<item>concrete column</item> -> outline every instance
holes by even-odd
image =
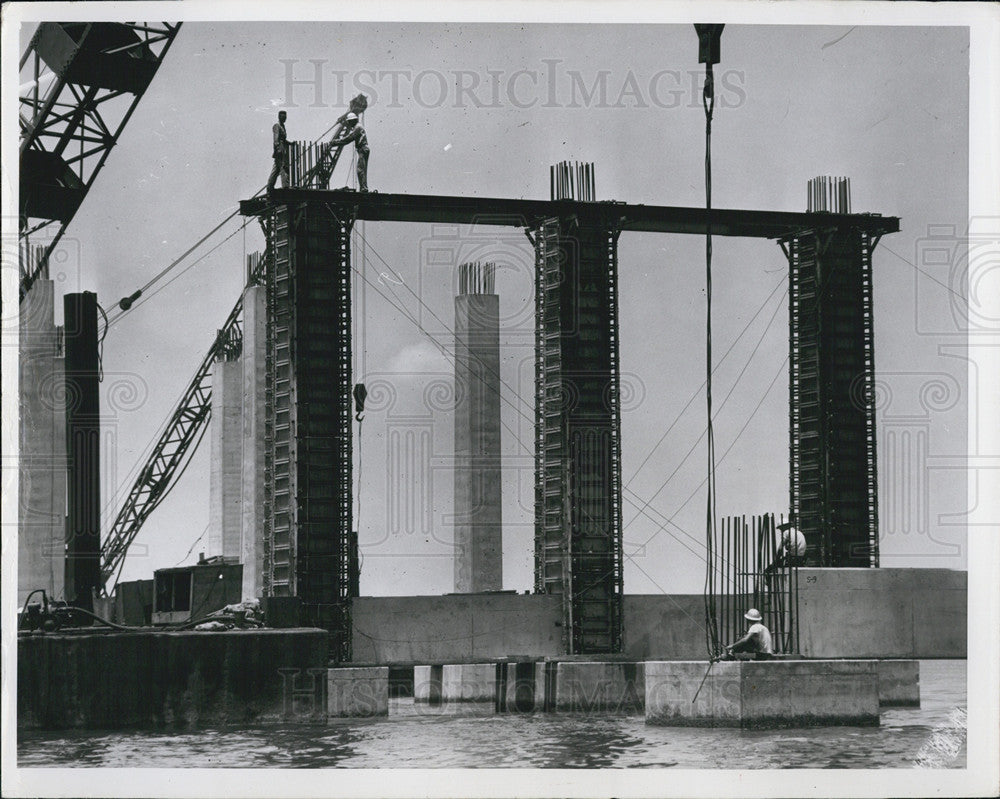
[[[210,472],[210,521],[207,550],[209,556],[221,556],[238,560],[241,554],[242,512],[241,508],[243,448],[242,368],[240,361],[218,361],[213,365]]]
[[[455,380],[456,384],[454,493],[455,519],[455,558],[454,565],[455,591],[461,593],[502,590],[502,547],[500,418],[499,297],[493,293],[491,265],[463,264],[460,268],[463,293],[455,298],[456,326]]]
[[[64,312],[65,382],[64,401],[66,424],[67,473],[67,501],[65,591],[67,602],[92,612],[94,591],[100,586],[100,400],[97,295],[89,291],[64,295]]]
[[[64,409],[61,397],[64,390],[64,360],[59,353],[58,330],[54,324],[54,282],[40,278],[33,285],[20,307],[19,330],[19,427],[18,600],[19,608],[33,589],[42,588],[52,597],[63,598],[65,581],[66,446]]]
[[[242,442],[241,535],[240,558],[243,565],[243,598],[248,599],[262,596],[265,474],[264,452],[266,366],[266,287],[255,286],[247,289],[244,295],[243,346],[241,359],[242,371]]]

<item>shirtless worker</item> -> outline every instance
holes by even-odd
[[[353,141],[357,152],[357,166],[358,188],[360,192],[368,192],[367,177],[367,170],[370,151],[365,130],[360,124],[356,113],[352,112],[346,115],[344,122],[345,132],[341,137],[332,139],[327,146],[331,148],[345,145]]]

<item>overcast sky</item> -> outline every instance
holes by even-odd
[[[381,192],[547,198],[549,165],[564,159],[595,162],[597,198],[660,205],[702,206],[704,141],[697,40],[691,25],[186,23],[64,239],[67,257],[56,293],[92,289],[107,309],[142,285],[265,184],[270,167],[270,126],[284,107],[290,139],[320,137],[360,89],[371,98],[365,122],[372,151],[368,183]],[[851,176],[854,210],[900,216],[902,231],[884,238],[874,255],[876,368],[880,389],[879,472],[882,565],[966,568],[966,456],[968,382],[954,237],[968,221],[968,31],[964,28],[727,25],[722,40],[713,141],[713,197],[716,207],[805,211],[807,179],[820,174]],[[355,238],[355,265],[383,292],[418,318],[424,331],[358,281],[354,380],[393,388],[396,404],[372,402],[360,440],[361,478],[355,509],[360,516],[363,594],[438,594],[451,591],[452,415],[437,389],[452,380],[452,364],[433,342],[452,348],[454,277],[450,269],[428,263],[428,250],[453,245],[457,258],[500,261],[504,479],[504,588],[532,588],[533,342],[532,257],[523,233],[515,228],[457,232],[427,225],[367,223]],[[703,578],[704,476],[704,240],[698,237],[626,233],[619,240],[627,593],[700,592]],[[788,512],[787,264],[775,242],[718,237],[715,242],[714,342],[720,364],[715,383],[719,515]],[[237,298],[244,278],[244,254],[262,247],[260,231],[236,218],[200,252],[236,233],[225,245],[111,326],[104,347],[106,408],[105,497],[128,488],[149,447]],[[195,560],[205,541],[184,557],[208,523],[208,447],[205,443],[179,486],[141,530],[122,579],[150,578],[153,569]],[[393,443],[426,434],[432,443],[426,458],[414,457],[398,483],[389,464],[405,461]],[[140,399],[115,411],[110,394],[121,380],[140,385]],[[345,156],[331,185],[353,182]],[[124,493],[104,515],[109,524]]]

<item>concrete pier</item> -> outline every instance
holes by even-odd
[[[414,666],[414,684],[413,693],[415,702],[424,702],[432,704],[439,704],[442,700],[443,666],[439,665]]]
[[[442,669],[441,694],[442,700],[446,702],[488,702],[492,703],[496,701],[497,674],[497,663],[481,663],[479,664],[464,664],[444,665]]]
[[[331,718],[388,716],[388,681],[389,671],[387,667],[342,667],[329,669],[327,673],[327,715]]]
[[[241,540],[240,553],[243,566],[243,599],[263,596],[263,513],[265,505],[265,460],[263,444],[265,437],[266,339],[266,287],[254,286],[246,289],[243,300],[243,344],[240,362],[242,366],[242,472],[241,499]]]
[[[58,329],[54,323],[54,281],[40,278],[35,281],[20,307],[18,357],[20,414],[19,420],[18,557],[18,608],[22,605],[30,592],[38,588],[44,589],[50,597],[63,598],[65,577],[64,569],[66,525],[65,511],[66,483],[66,420],[63,396],[65,392],[64,359],[58,345]],[[37,594],[33,601],[41,601]]]
[[[919,660],[879,660],[877,664],[878,672],[878,686],[880,707],[920,707],[920,697]]]
[[[17,674],[18,727],[24,729],[53,729],[194,728],[232,724],[322,720],[326,716],[322,697],[327,673],[328,632],[316,629],[254,630],[219,632],[167,632],[153,630],[140,632],[49,634],[18,637]]]
[[[704,661],[671,662],[653,661],[645,663],[645,712],[647,724],[670,726],[729,726],[749,728],[800,727],[838,725],[878,726],[879,722],[879,676],[876,662],[869,660],[773,661],[731,661],[709,664]]]
[[[455,376],[456,392],[454,449],[455,453],[454,483],[455,535],[454,584],[457,594],[502,590],[502,544],[499,298],[493,291],[493,264],[460,264],[460,293],[455,299]]]
[[[220,360],[213,364],[210,433],[210,502],[209,529],[207,537],[207,554],[237,560],[241,557],[243,435],[242,378],[242,364],[236,360]]]

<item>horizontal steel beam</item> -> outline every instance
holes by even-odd
[[[356,220],[531,227],[544,218],[577,216],[584,223],[599,224],[626,231],[693,234],[705,235],[708,225],[708,212],[701,208],[631,204],[612,201],[594,202],[405,194],[361,193],[348,190],[289,189],[275,189],[270,197],[257,197],[240,202],[240,212],[247,216],[261,216],[271,204],[324,203]],[[717,235],[776,239],[810,229],[854,228],[878,235],[899,231],[899,218],[873,214],[846,214],[714,209],[711,213],[712,233]]]

